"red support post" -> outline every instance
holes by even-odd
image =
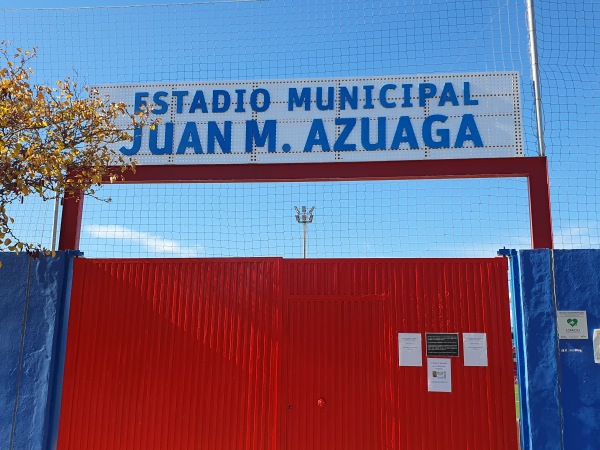
[[[65,195],[62,201],[62,215],[60,233],[59,244],[58,248],[63,251],[70,250],[79,250],[80,239],[82,220],[84,196],[79,193],[77,194]]]
[[[553,239],[549,182],[547,160],[544,156],[540,158],[528,158],[535,160],[536,163],[529,174],[528,179],[530,214],[532,245],[532,249],[549,248],[553,248]]]

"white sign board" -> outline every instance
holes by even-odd
[[[451,383],[451,360],[446,358],[427,358],[428,388],[428,392],[452,392]]]
[[[486,333],[463,333],[463,341],[464,363],[465,366],[488,366],[487,341]]]
[[[559,339],[588,339],[587,315],[585,311],[557,311],[557,324],[559,336]]]
[[[516,72],[500,73],[392,76],[359,78],[333,78],[286,80],[145,84],[131,84],[95,87],[98,97],[127,105],[130,112],[149,111],[151,119],[161,119],[154,129],[147,127],[135,130],[133,142],[116,144],[112,147],[116,153],[136,160],[140,165],[286,163],[511,157],[523,155],[519,77]],[[123,118],[122,127],[128,124]]]
[[[399,359],[399,366],[422,366],[422,337],[420,333],[398,333]]]

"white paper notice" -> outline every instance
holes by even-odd
[[[463,342],[464,366],[488,366],[487,343],[486,333],[463,333]]]
[[[399,366],[422,366],[422,337],[420,333],[398,333],[399,361]]]
[[[451,360],[447,358],[428,358],[427,361],[428,383],[428,392],[451,392]]]

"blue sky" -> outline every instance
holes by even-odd
[[[189,81],[254,80],[507,71],[518,71],[521,75],[522,104],[526,156],[536,155],[536,142],[524,2],[519,0],[464,1],[326,0],[230,2],[182,2],[177,6],[156,6],[132,8],[92,8],[96,6],[161,5],[174,2],[113,1],[24,1],[18,3],[19,8],[56,8],[60,9],[14,10],[14,2],[0,2],[0,25],[5,37],[23,47],[38,45],[40,54],[35,69],[40,81],[47,82],[74,73],[86,84],[105,84]],[[491,256],[501,247],[527,248],[529,240],[527,190],[524,180],[455,180],[377,183],[305,183],[233,185],[111,186],[101,192],[113,202],[86,201],[82,249],[90,256],[203,256],[301,256],[301,227],[295,223],[293,205],[315,205],[315,221],[309,228],[309,256]],[[599,7],[591,0],[577,2],[577,8],[557,2],[537,1],[548,157],[550,161],[554,226],[557,247],[600,247],[598,209],[600,190],[596,175],[599,163],[594,123],[599,119],[597,38],[593,26],[600,17]],[[26,205],[15,212],[26,235],[49,237],[51,205],[33,206],[39,213],[34,220]]]

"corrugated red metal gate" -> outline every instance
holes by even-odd
[[[353,450],[412,449],[466,450],[517,449],[506,263],[504,259],[326,260],[285,260],[274,258],[187,260],[76,260],[59,435],[59,449]],[[428,392],[425,350],[422,367],[398,366],[398,333],[411,332],[487,333],[488,367],[464,367],[463,355],[451,358],[452,393]]]

